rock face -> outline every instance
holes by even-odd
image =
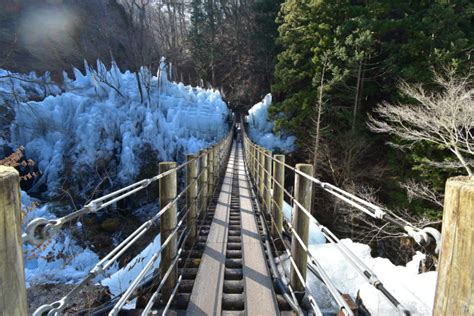
[[[31,315],[36,309],[42,305],[54,302],[60,299],[75,287],[73,285],[59,284],[44,284],[40,285],[32,285],[27,290],[29,315]],[[106,287],[93,285],[84,287],[73,299],[73,301],[63,313],[67,315],[73,315],[77,314],[81,311],[100,306],[110,300],[110,295]]]

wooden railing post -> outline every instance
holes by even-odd
[[[250,140],[248,140],[249,146],[248,144],[249,150],[249,168],[251,177],[253,181],[255,181],[254,164],[254,157],[255,159],[254,153],[255,155],[253,144],[251,144]]]
[[[256,192],[256,196],[259,197],[260,195],[260,181],[259,177],[260,173],[260,167],[258,163],[260,160],[260,153],[257,147],[255,149],[255,180]]]
[[[249,140],[247,140],[248,146],[247,144],[248,150],[248,159],[249,173],[251,178],[253,179],[253,158],[252,145]]]
[[[248,157],[247,157],[249,169],[249,173],[253,180],[253,149],[252,145],[248,139],[247,139]]]
[[[196,221],[197,219],[197,202],[198,185],[197,181],[198,173],[198,165],[197,156],[193,155],[187,155],[187,161],[189,162],[187,166],[186,177],[186,187],[189,186],[189,188],[186,193],[186,207],[188,211],[186,222],[187,227],[189,231],[190,236],[188,237],[187,244],[189,246],[194,245],[197,235]]]
[[[277,238],[280,231],[281,234],[283,227],[283,212],[282,214],[284,199],[284,192],[282,188],[283,186],[284,188],[285,169],[284,165],[285,161],[285,155],[274,155],[273,168],[274,181],[273,188],[273,211],[274,225],[272,225],[272,235]]]
[[[247,138],[243,138],[245,139],[245,151],[246,155],[245,155],[247,167],[249,168],[247,168],[250,178],[252,174],[251,163],[251,156],[250,149],[251,151],[250,144]]]
[[[437,284],[435,301],[433,311],[434,316],[449,315],[474,315],[474,218],[474,177],[455,177],[449,179],[446,183],[442,230],[441,246],[439,260]]]
[[[217,146],[217,156],[218,158],[216,162],[217,164],[217,173],[219,177],[220,175],[222,163],[222,156],[223,158],[222,151],[222,147],[224,143],[225,142],[220,142]]]
[[[199,151],[199,155],[201,156],[200,161],[200,172],[199,187],[198,189],[200,193],[199,200],[199,215],[200,217],[204,215],[207,207],[207,184],[208,180],[207,163],[207,154],[205,149]]]
[[[215,190],[219,182],[219,168],[220,160],[218,154],[218,146],[214,146],[213,148],[214,156],[214,179],[213,184],[214,182],[214,189],[212,190]]]
[[[312,182],[308,179],[296,173],[295,178],[294,190],[295,194],[294,198],[309,212],[311,212]],[[309,218],[294,202],[292,212],[292,225],[295,231],[307,247],[308,242],[309,222]],[[292,255],[304,281],[306,281],[307,261],[307,254],[296,238],[293,231],[291,243],[291,251]],[[291,269],[290,280],[293,290],[299,292],[304,291],[305,285],[301,283],[301,282],[295,269],[291,264]],[[313,175],[313,167],[309,164],[297,164],[296,167],[297,170],[309,175]]]
[[[162,209],[176,198],[177,192],[177,178],[176,171],[174,171],[159,180],[159,192],[160,208]],[[176,203],[174,205],[161,215],[160,224],[161,243],[162,245],[176,227],[177,223],[177,206]],[[162,279],[170,267],[177,252],[177,238],[175,234],[170,241],[162,251],[160,266],[160,275]],[[177,270],[175,266],[171,272],[162,289],[162,294],[165,300],[169,298],[175,285],[177,276]],[[161,162],[159,165],[159,170],[160,174],[177,167],[175,162]]]
[[[207,193],[208,191],[207,202],[209,203],[210,198],[212,195],[214,187],[214,162],[215,164],[214,157],[214,148],[210,147],[207,152],[208,172],[208,186]]]
[[[257,160],[257,145],[256,147],[253,143],[252,148],[252,156],[253,174],[253,179],[255,182],[256,185],[257,183]]]
[[[264,188],[265,188],[264,192],[265,208],[269,215],[271,212],[272,207],[271,205],[272,187],[271,189],[272,181],[272,152],[268,150],[264,150],[265,155],[264,158],[265,166],[264,164],[265,170],[264,181],[265,183]]]
[[[25,282],[21,232],[21,211],[19,181],[19,175],[15,168],[0,166],[0,311],[5,315],[28,315],[26,288]]]
[[[259,148],[259,189],[260,197],[261,201],[264,201],[264,180],[265,180],[264,176],[265,160],[264,149],[260,147]]]

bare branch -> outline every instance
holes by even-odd
[[[414,199],[422,199],[430,202],[439,206],[439,207],[443,207],[443,195],[435,192],[427,185],[422,183],[419,183],[412,179],[405,182],[399,184],[407,191],[408,198],[410,202]]]
[[[474,102],[472,97],[474,90],[468,79],[473,75],[457,78],[452,70],[447,69],[444,74],[434,72],[434,81],[440,87],[441,91],[436,93],[429,91],[419,84],[409,84],[403,81],[399,88],[404,94],[415,100],[416,104],[391,104],[387,102],[378,105],[375,110],[376,116],[369,116],[368,127],[376,133],[387,133],[401,138],[410,146],[418,142],[426,142],[439,145],[448,150],[460,163],[469,175],[473,175],[470,159],[474,157],[474,137],[473,133],[474,123]]]

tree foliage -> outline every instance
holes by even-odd
[[[318,174],[351,190],[362,183],[381,189],[379,194],[384,200],[403,205],[407,203],[406,195],[403,201],[396,197],[403,190],[398,183],[415,177],[441,192],[444,178],[461,170],[434,170],[429,161],[449,161],[450,153],[442,150],[441,145],[430,141],[418,143],[408,151],[403,152],[386,147],[385,143],[402,143],[400,135],[373,135],[366,125],[367,116],[380,104],[406,104],[411,102],[398,83],[419,84],[428,95],[442,91],[432,70],[450,66],[456,76],[466,75],[472,66],[472,48],[474,44],[474,30],[472,26],[473,3],[465,0],[447,2],[435,1],[338,1],[286,0],[282,5],[278,18],[279,26],[278,42],[281,47],[275,69],[275,82],[272,88],[275,102],[271,109],[278,129],[285,129],[297,135],[300,152],[309,162],[318,159]],[[381,105],[379,111],[387,111],[385,105]],[[433,105],[436,111],[442,111],[437,105]],[[318,147],[317,152],[306,149]]]
[[[238,1],[212,0],[192,0],[192,6],[190,39],[192,59],[199,79],[221,89],[228,100],[239,108],[247,108],[263,97],[270,89],[273,79],[274,62],[278,48],[275,42],[277,35],[277,27],[275,19],[280,7],[281,0],[260,0]]]

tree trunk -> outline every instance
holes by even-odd
[[[352,128],[352,132],[354,132],[355,128],[357,115],[359,104],[360,95],[361,83],[363,79],[362,72],[363,68],[364,58],[360,61],[357,75],[356,94],[355,96],[353,112]]]
[[[363,79],[362,72],[363,74],[363,68],[364,58],[362,58],[359,63],[357,75],[356,92],[354,101],[353,114],[352,122],[352,126],[351,133],[353,138],[355,134],[356,121],[359,104],[361,86],[361,83]],[[351,146],[348,151],[347,158],[345,165],[345,169],[347,174],[347,178],[350,179],[351,177],[353,153],[354,148],[355,147]]]
[[[316,133],[314,146],[313,161],[313,176],[316,177],[317,173],[317,162],[319,149],[320,137],[320,130],[321,116],[323,101],[324,80],[326,64],[323,65],[319,90],[319,97],[317,110],[316,127]]]
[[[317,109],[316,128],[316,132],[314,145],[313,160],[313,177],[317,178],[317,168],[318,164],[320,141],[320,130],[322,110],[323,102],[324,81],[326,62],[323,66],[319,90],[319,97]],[[316,197],[316,188],[313,188],[312,193],[311,200],[311,204],[313,210]]]

